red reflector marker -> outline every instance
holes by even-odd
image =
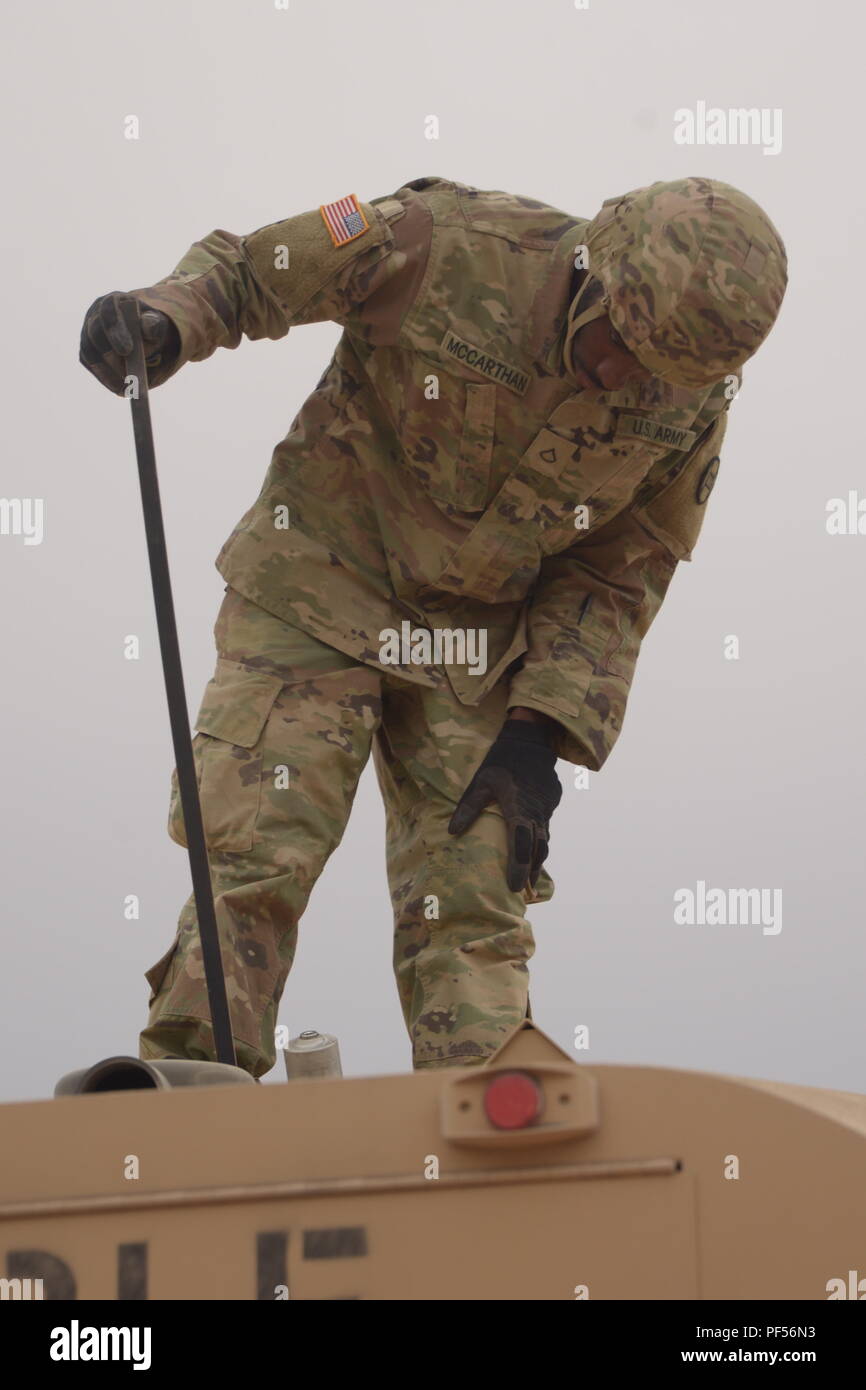
[[[484,1109],[490,1124],[499,1129],[518,1129],[531,1125],[541,1114],[543,1103],[543,1092],[533,1077],[526,1073],[513,1071],[500,1074],[489,1083],[484,1094]]]

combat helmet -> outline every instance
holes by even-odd
[[[626,346],[653,375],[680,386],[705,388],[738,369],[760,346],[776,319],[787,284],[787,259],[783,242],[769,218],[751,198],[724,182],[691,176],[674,182],[657,182],[606,201],[585,232],[590,276],[602,281],[604,310]]]

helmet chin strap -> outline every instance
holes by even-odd
[[[591,286],[595,287],[599,283],[591,276],[587,276],[569,308],[563,354],[564,365],[567,371],[572,372],[572,343],[577,332],[587,324],[607,314],[607,305],[603,297],[581,310],[581,304],[585,298],[587,289]]]

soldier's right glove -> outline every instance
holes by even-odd
[[[555,771],[556,756],[546,730],[532,723],[508,719],[467,787],[450,820],[447,830],[454,835],[462,835],[491,802],[497,803],[505,819],[507,847],[506,879],[510,891],[519,892],[528,884],[534,889],[549,848],[549,821],[561,798],[562,788]]]
[[[123,395],[126,371],[124,359],[131,353],[133,345],[122,316],[119,301],[126,297],[120,292],[112,292],[97,299],[87,311],[81,334],[79,360],[100,382],[115,394]],[[175,323],[162,311],[141,307],[140,322],[149,382],[152,370],[174,361],[180,351],[180,337]]]

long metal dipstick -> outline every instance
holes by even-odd
[[[179,789],[185,827],[217,1062],[236,1065],[236,1059],[217,926],[207,851],[192,746],[172,594],[150,416],[144,348],[141,335],[138,300],[129,297],[121,302],[122,314],[133,343],[133,351],[126,360],[126,373],[136,379],[130,399],[145,529],[162,663]]]

